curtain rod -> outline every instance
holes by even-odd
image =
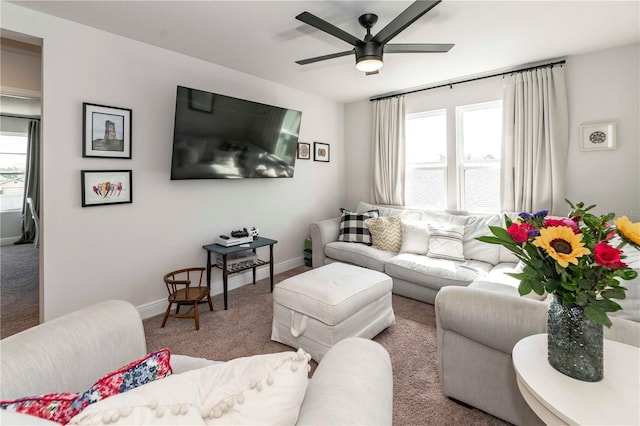
[[[2,117],[11,118],[23,119],[32,120],[36,120],[40,121],[40,117],[36,117],[23,115],[14,115],[10,114],[0,113],[1,118]]]
[[[438,88],[447,87],[452,87],[453,85],[475,81],[490,78],[523,72],[541,68],[552,67],[558,65],[562,65],[566,63],[566,60],[562,60],[558,61],[524,68],[509,71],[501,72],[483,76],[456,81],[418,89],[409,90],[404,92],[393,94],[379,96],[370,99],[370,101],[375,101],[395,97]]]

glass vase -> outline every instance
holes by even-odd
[[[572,304],[565,305],[557,295],[552,294],[552,299],[549,305],[548,314],[548,363],[563,374],[581,381],[594,382],[600,381],[603,377],[603,326],[586,318],[583,307]]]

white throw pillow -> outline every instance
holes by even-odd
[[[428,249],[429,236],[428,227],[428,223],[423,221],[405,221],[403,220],[401,224],[402,234],[402,242],[400,250],[401,253],[410,253],[424,255],[427,253]]]
[[[435,225],[429,225],[429,242],[427,254],[428,257],[446,259],[460,261],[465,261],[463,248],[464,226],[461,226],[448,224],[439,226]]]
[[[71,420],[70,424],[123,424],[154,424],[175,425],[182,424],[205,425],[228,424],[295,424],[307,385],[310,355],[301,349],[297,352],[287,352],[240,358],[231,361],[173,375],[166,378],[108,398],[89,406]]]

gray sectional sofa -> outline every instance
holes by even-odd
[[[432,304],[439,290],[446,286],[466,286],[476,280],[507,282],[514,281],[505,272],[513,271],[517,264],[517,258],[503,247],[479,242],[476,237],[489,234],[488,226],[503,226],[503,215],[470,215],[439,212],[428,210],[407,209],[395,206],[383,206],[360,202],[356,211],[361,212],[377,210],[382,217],[399,216],[404,224],[411,224],[414,226],[403,226],[403,232],[410,231],[421,224],[441,227],[454,226],[465,227],[462,239],[464,259],[458,260],[429,257],[423,253],[383,250],[360,243],[338,241],[341,217],[336,217],[310,224],[310,232],[312,243],[312,264],[314,268],[336,261],[349,263],[386,273],[393,279],[393,293]],[[403,234],[403,239],[407,238],[407,234]]]

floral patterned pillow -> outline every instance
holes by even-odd
[[[114,395],[119,394],[170,375],[172,372],[170,364],[170,350],[165,348],[147,355],[141,359],[128,364],[115,371],[104,376],[100,379],[86,391],[82,393],[55,393],[38,396],[22,398],[10,401],[0,401],[0,408],[39,417],[62,424],[66,424],[76,415],[89,405]]]

